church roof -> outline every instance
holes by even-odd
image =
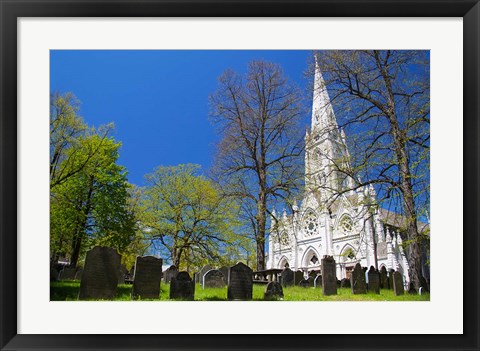
[[[380,208],[379,213],[382,222],[393,227],[402,228],[406,227],[407,223],[407,219],[404,215],[384,209]],[[429,228],[429,224],[417,220],[417,229],[420,233],[424,232],[428,232]]]

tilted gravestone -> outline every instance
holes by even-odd
[[[252,300],[253,282],[252,276],[253,272],[251,268],[240,262],[235,265],[229,268],[229,278],[228,283],[227,296],[228,300]]]
[[[299,285],[300,281],[304,279],[304,273],[302,271],[298,270],[294,272],[294,285]]]
[[[321,288],[322,286],[322,275],[320,274],[319,276],[318,274],[314,280],[314,287],[317,288]]]
[[[208,264],[204,266],[198,271],[198,283],[203,284],[203,278],[205,274],[206,273],[212,269],[212,267]]]
[[[386,266],[382,266],[382,267],[380,270],[380,288],[383,289],[388,289],[389,287],[388,280],[388,276],[387,271],[385,267]]]
[[[74,280],[80,281],[82,277],[83,273],[83,268],[79,267],[81,268],[78,268],[75,274],[75,276]]]
[[[264,299],[267,300],[272,300],[283,299],[284,297],[283,289],[281,284],[277,282],[269,282],[267,285],[266,290],[264,294]]]
[[[393,282],[393,275],[395,271],[392,269],[389,270],[388,279],[389,289],[392,290],[394,289]]]
[[[163,272],[163,276],[165,284],[166,283],[170,283],[173,277],[176,277],[178,273],[178,269],[175,265],[171,265],[168,269]]]
[[[302,279],[298,284],[299,287],[307,288],[311,286],[309,281],[306,279]]]
[[[371,266],[368,272],[368,291],[373,293],[380,294],[380,277],[378,271],[372,266]]]
[[[212,269],[210,270],[204,274],[202,283],[202,287],[205,288],[220,288],[225,286],[226,285],[223,273],[220,270]]]
[[[340,287],[343,288],[349,288],[351,287],[350,280],[351,279],[344,278],[341,280]]]
[[[422,292],[429,292],[429,288],[427,280],[422,276],[420,278],[420,283],[422,290]]]
[[[79,298],[80,300],[89,299],[113,299],[117,293],[118,277],[121,257],[115,249],[108,247],[103,247],[97,246],[87,252],[85,262],[84,269],[80,285]]]
[[[352,294],[365,294],[366,292],[366,284],[365,275],[364,271],[361,266],[360,263],[357,263],[354,268],[351,275],[351,282]]]
[[[59,276],[59,280],[74,280],[77,268],[76,267],[72,267],[66,266],[60,271]]]
[[[333,295],[337,294],[336,271],[336,266],[334,258],[331,256],[325,256],[321,259],[322,281],[322,287],[323,295],[327,296],[328,295]]]
[[[283,269],[281,275],[282,285],[285,287],[294,285],[294,273],[291,269],[287,267],[288,268]]]
[[[393,274],[393,285],[394,293],[396,296],[403,295],[404,293],[403,278],[401,274],[397,271],[396,270]]]
[[[162,267],[163,259],[150,256],[143,257],[137,256],[133,280],[132,297],[134,299],[155,299],[159,298],[162,272]]]
[[[125,279],[126,279],[128,275],[128,271],[127,268],[123,265],[121,265],[119,269],[119,277],[118,284],[125,284]]]
[[[171,278],[170,285],[170,299],[194,300],[195,282],[190,276],[187,272],[181,271],[176,276]]]
[[[228,272],[229,268],[224,266],[220,267],[219,269],[222,273],[224,277],[224,280],[227,284],[228,282]]]

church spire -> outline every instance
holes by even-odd
[[[315,129],[322,130],[327,127],[330,129],[338,129],[338,126],[336,122],[334,112],[330,100],[324,79],[319,66],[317,57],[315,54],[315,65],[314,86],[313,95],[312,118],[312,122],[311,127],[312,131],[317,130]]]

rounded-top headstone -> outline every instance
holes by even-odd
[[[170,299],[175,299],[192,300],[194,299],[195,285],[195,281],[191,279],[189,273],[183,271],[178,273],[175,277],[172,277],[170,284]]]
[[[267,285],[266,290],[264,294],[264,299],[267,300],[272,300],[283,299],[284,297],[283,289],[281,284],[277,282],[269,282]]]
[[[229,279],[228,283],[227,296],[228,300],[251,300],[253,292],[253,277],[252,279],[253,272],[251,268],[241,262],[229,268]]]
[[[205,288],[220,288],[226,286],[226,285],[223,273],[220,270],[212,269],[210,270],[204,274],[202,283],[202,287]]]

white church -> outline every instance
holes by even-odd
[[[292,208],[293,214],[272,212],[271,232],[269,236],[267,268],[282,269],[287,266],[294,271],[301,270],[305,272],[320,269],[321,258],[325,255],[333,256],[336,262],[336,279],[349,278],[356,263],[360,263],[364,267],[376,267],[396,270],[402,273],[406,287],[409,282],[408,272],[409,267],[402,245],[402,239],[398,231],[401,216],[376,206],[376,194],[373,186],[350,190],[354,188],[354,180],[338,170],[348,166],[349,156],[344,131],[339,129],[329,96],[319,67],[316,65],[314,84],[311,130],[306,132],[305,169],[305,191],[300,207],[295,200]],[[340,161],[343,167],[338,166]]]

